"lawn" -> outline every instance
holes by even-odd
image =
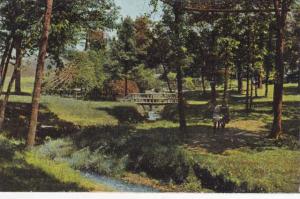
[[[79,192],[86,191],[112,191],[112,189],[99,184],[97,184],[84,178],[76,171],[72,169],[66,164],[58,164],[50,160],[44,159],[39,156],[37,156],[32,152],[24,152],[24,143],[17,140],[8,139],[0,134],[0,179],[1,177],[0,186],[0,191],[28,191],[42,192],[57,191],[75,191]]]
[[[42,112],[49,112],[57,118],[53,121],[63,121],[79,127],[81,130],[79,134],[74,133],[72,137],[79,147],[89,147],[94,150],[100,149],[112,156],[121,157],[128,155],[133,148],[137,154],[141,153],[143,158],[151,158],[149,164],[161,164],[165,159],[160,154],[167,153],[168,148],[178,148],[186,154],[189,164],[195,168],[195,174],[188,174],[199,178],[202,182],[202,188],[206,188],[219,192],[245,191],[254,192],[297,192],[300,178],[299,161],[299,144],[297,140],[299,129],[300,95],[296,93],[296,84],[286,84],[285,88],[283,116],[284,135],[282,139],[278,141],[271,140],[266,138],[272,123],[272,85],[268,98],[260,97],[254,99],[254,109],[249,113],[244,111],[243,96],[238,95],[233,91],[230,99],[231,121],[225,130],[214,135],[208,109],[207,96],[202,96],[197,92],[188,93],[186,111],[189,133],[185,140],[179,140],[176,106],[167,106],[163,113],[163,120],[152,122],[143,121],[143,116],[139,114],[135,105],[116,102],[99,102],[83,101],[55,96],[42,96]],[[142,176],[127,175],[126,180],[135,182],[141,177],[152,178],[158,178],[150,174],[143,166],[129,170]],[[182,186],[173,189],[187,191],[204,190],[196,187],[194,178]],[[12,96],[10,100],[14,103],[28,104],[31,96]],[[259,96],[264,95],[264,89],[259,89]],[[40,165],[43,170],[49,170],[47,166]],[[41,122],[46,124],[47,117]],[[157,155],[151,156],[155,151]],[[63,122],[57,125],[64,125]],[[196,170],[198,165],[200,169]],[[62,134],[63,137],[68,135]]]

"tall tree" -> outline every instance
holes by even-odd
[[[126,17],[122,22],[119,28],[117,33],[118,39],[113,41],[112,46],[112,58],[117,61],[116,66],[115,64],[116,71],[120,71],[119,72],[124,79],[125,82],[124,87],[124,95],[127,96],[128,94],[128,81],[129,75],[132,71],[137,65],[138,62],[137,57],[137,51],[135,37],[135,29],[133,20],[129,17]]]
[[[43,30],[40,42],[40,46],[37,64],[36,74],[35,79],[33,95],[32,100],[32,106],[31,117],[28,134],[27,141],[27,146],[30,147],[34,146],[35,142],[38,115],[39,107],[41,92],[41,88],[43,76],[44,67],[45,63],[45,56],[46,58],[48,40],[51,21],[52,12],[53,0],[46,0],[46,13],[45,11]]]
[[[275,68],[276,70],[274,87],[273,106],[274,117],[273,122],[273,127],[271,132],[269,136],[276,139],[282,134],[282,113],[283,95],[284,73],[284,61],[285,39],[285,33],[288,13],[293,0],[273,0],[275,10],[276,22],[276,34],[277,38],[276,45],[276,57]]]

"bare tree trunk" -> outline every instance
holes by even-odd
[[[277,31],[276,54],[276,71],[274,87],[273,106],[274,117],[273,122],[273,127],[269,137],[273,138],[278,139],[279,137],[282,133],[282,114],[283,94],[284,72],[284,57],[285,35],[286,19],[287,17],[288,9],[290,5],[289,0],[274,0],[274,6],[276,11],[277,27]]]
[[[246,82],[247,82],[246,89],[246,98],[245,103],[246,107],[246,111],[249,111],[250,107],[249,106],[249,98],[250,82],[250,66],[247,66],[246,79],[247,79]]]
[[[18,38],[16,42],[16,63],[18,63],[17,70],[14,72],[16,73],[15,76],[15,93],[17,94],[21,94],[21,72],[22,58],[23,54],[22,56],[22,38]]]
[[[261,89],[263,88],[263,80],[262,76],[261,71],[259,71],[258,80],[258,88]]]
[[[270,72],[268,69],[266,72],[266,77],[265,82],[266,80],[265,85],[265,97],[268,97],[269,91],[269,86]]]
[[[258,87],[260,87],[256,84],[254,85],[255,89],[255,96],[257,99],[258,95]]]
[[[185,116],[184,104],[183,89],[183,84],[182,77],[183,75],[182,68],[183,67],[179,66],[177,68],[177,81],[178,99],[178,108],[179,116],[180,130],[184,133],[186,133],[186,126],[187,128]]]
[[[238,92],[239,94],[243,94],[243,83],[242,72],[242,68],[240,63],[238,63],[237,70],[238,87]]]
[[[10,80],[4,99],[0,101],[0,130],[4,129],[3,128],[3,126],[5,118],[5,114],[7,105],[11,91],[13,84],[15,80],[16,74],[17,69],[15,69]]]
[[[177,67],[177,82],[178,102],[178,110],[179,118],[180,130],[182,134],[182,137],[186,137],[185,136],[187,132],[187,126],[185,116],[185,109],[183,91],[183,73],[181,63],[182,65],[181,60],[178,60]],[[182,53],[180,49],[179,48],[182,44],[181,42],[180,29],[182,13],[181,10],[181,3],[179,3],[174,6],[175,22],[175,32],[177,39],[176,43],[177,47],[176,52],[177,50],[177,55],[180,56],[176,59],[181,59]]]
[[[265,93],[265,97],[268,97],[269,93],[269,86],[270,74],[272,67],[272,58],[271,54],[273,50],[273,46],[272,42],[273,38],[273,27],[271,23],[269,26],[269,35],[267,47],[268,53],[265,64],[266,64],[266,72]]]
[[[13,72],[12,76],[9,82],[8,86],[4,99],[0,101],[0,129],[3,129],[3,126],[5,118],[5,114],[7,105],[11,91],[13,84],[16,79],[17,72],[20,70],[21,65],[21,61],[20,57],[22,56],[22,51],[19,45],[21,41],[21,39],[19,38],[17,39],[16,48],[16,61]]]
[[[223,99],[223,103],[227,105],[228,103],[228,86],[229,72],[229,68],[227,64],[225,66],[225,70],[224,85],[224,90]]]
[[[9,51],[7,55],[3,70],[1,76],[0,91],[0,96],[2,95],[4,84],[5,84],[6,76],[9,65],[12,55],[12,52],[15,44],[15,40],[13,39],[12,43],[11,43]]]
[[[217,98],[216,81],[216,71],[215,60],[215,56],[213,55],[215,46],[215,34],[213,31],[212,36],[212,42],[211,40],[212,49],[211,56],[210,54],[209,60],[211,68],[211,84],[210,82],[211,88],[211,103],[214,107],[217,103]]]
[[[46,10],[44,23],[42,35],[40,42],[40,46],[38,59],[36,73],[34,88],[32,100],[32,108],[30,124],[29,128],[27,141],[27,145],[29,148],[34,146],[35,142],[36,133],[38,116],[39,107],[41,92],[41,88],[43,76],[43,72],[45,63],[45,59],[47,51],[48,40],[49,32],[51,21],[52,10],[53,0],[47,0],[47,8]]]
[[[11,46],[12,33],[13,34],[12,32],[11,35],[8,36],[5,42],[5,47],[4,51],[2,55],[0,67],[0,72],[2,78],[2,75],[5,63],[9,53]]]

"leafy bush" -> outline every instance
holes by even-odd
[[[39,146],[36,150],[37,153],[46,158],[48,158],[52,160],[60,160],[64,159],[72,154],[75,150],[73,144],[73,142],[69,139],[62,139],[52,140],[48,138],[47,139],[44,145]]]
[[[125,93],[125,80],[115,80],[109,82],[104,85],[103,94],[102,94],[104,98],[116,100],[119,97],[124,97]],[[139,93],[140,91],[140,90],[136,82],[130,80],[129,79],[127,83],[128,93]]]
[[[80,170],[89,170],[105,175],[115,175],[119,174],[126,168],[127,158],[126,156],[122,158],[118,158],[118,159],[108,155],[106,155],[100,150],[91,151],[89,147],[84,148],[80,150],[76,150],[75,146],[74,146],[73,142],[68,139],[60,139],[56,140],[48,140],[45,144],[38,147],[34,152],[42,157],[60,162],[65,162],[69,164],[72,168]]]
[[[91,152],[89,148],[84,148],[84,149],[77,151],[71,155],[70,159],[68,161],[73,168],[81,170],[90,170],[98,173],[104,175],[116,175],[121,173],[125,170],[126,166],[127,158],[126,156],[122,158],[118,159],[103,154],[100,150],[96,150],[95,152]]]
[[[129,150],[129,162],[128,164],[129,168],[137,172],[145,172],[149,175],[155,178],[161,179],[167,181],[174,181],[177,183],[183,183],[186,179],[188,175],[189,171],[189,163],[186,155],[182,149],[173,145],[167,145],[165,140],[156,140],[148,137],[143,139],[148,139],[146,143],[140,141],[131,146]]]
[[[196,86],[194,82],[192,77],[188,77],[184,79],[184,87],[188,90],[196,90]]]

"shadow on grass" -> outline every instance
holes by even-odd
[[[115,107],[107,108],[97,108],[97,110],[106,112],[110,115],[118,119],[119,123],[136,123],[141,122],[145,119],[137,109],[136,107],[132,106],[113,106]]]
[[[78,131],[78,127],[75,126],[71,123],[60,120],[57,116],[49,111],[45,106],[41,106],[40,109],[39,116],[38,120],[39,122],[37,130],[37,142],[39,143],[47,137],[57,138],[72,134]],[[19,139],[24,139],[27,137],[27,133],[29,124],[31,108],[31,104],[23,103],[9,103],[7,108],[5,125],[4,128],[6,132],[8,137],[13,137]]]
[[[285,95],[299,95],[300,94],[298,90],[297,86],[292,86],[294,87],[288,87],[284,88],[284,91]]]
[[[82,188],[78,187],[78,185],[74,183],[63,183],[51,176],[47,174],[39,169],[33,167],[19,160],[18,166],[15,165],[16,163],[10,167],[5,168],[0,170],[0,191],[9,192],[14,192],[16,191],[21,192],[25,191],[27,192],[31,191],[35,192],[37,191],[41,192],[68,191],[76,191],[80,192],[85,191],[89,191]]]
[[[24,146],[21,144],[13,144],[8,141],[10,140],[1,140],[0,151],[0,191],[8,192],[21,191],[40,191],[44,192],[49,191],[89,191],[79,187],[76,183],[64,183],[55,178],[51,176],[39,169],[32,166],[25,162],[24,158],[15,155],[17,150],[18,151],[24,150]]]

